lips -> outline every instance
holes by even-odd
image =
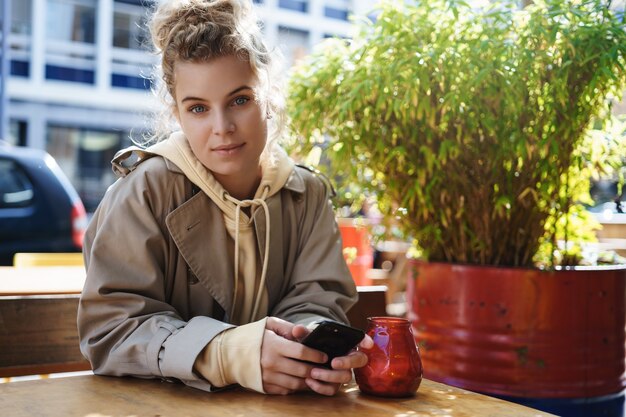
[[[229,144],[221,145],[212,149],[214,151],[219,151],[226,152],[235,150],[244,146],[245,144],[246,143],[241,143],[239,144]]]
[[[237,153],[243,148],[246,143],[245,142],[243,143],[234,143],[223,145],[217,146],[211,150],[219,155],[228,156],[233,155]]]

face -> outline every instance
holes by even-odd
[[[255,92],[258,82],[248,63],[233,56],[224,56],[205,62],[177,62],[174,70],[175,113],[180,125],[190,144],[192,150],[198,159],[212,172],[215,178],[232,194],[226,184],[252,184],[260,179],[260,156],[264,149],[267,139],[267,116],[261,105],[255,99]]]

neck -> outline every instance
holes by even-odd
[[[231,196],[239,200],[252,199],[254,196],[258,188],[262,178],[262,170],[260,164],[254,177],[246,177],[229,175],[223,176],[213,172],[214,177]]]

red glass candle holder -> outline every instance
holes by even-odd
[[[368,356],[368,362],[366,366],[354,370],[355,378],[361,392],[374,395],[390,397],[402,397],[414,395],[422,381],[422,365],[420,355],[408,320],[394,317],[369,317],[366,333],[374,340],[374,346],[370,349],[358,348]]]

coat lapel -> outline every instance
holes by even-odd
[[[233,296],[233,276],[232,265],[227,250],[227,236],[221,211],[204,193],[199,193],[170,213],[165,220],[170,233],[180,252],[193,273],[212,296],[222,307],[227,312],[231,311]]]

